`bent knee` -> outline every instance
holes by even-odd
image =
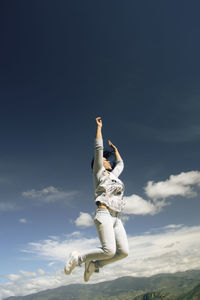
[[[116,249],[114,248],[105,248],[104,251],[105,253],[108,257],[109,258],[113,257],[116,253]]]
[[[129,254],[129,253],[128,249],[121,251],[117,254],[122,258],[124,258],[128,256]]]

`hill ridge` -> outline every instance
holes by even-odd
[[[187,294],[192,293],[192,289],[195,289],[200,283],[200,270],[190,270],[185,272],[169,273],[156,274],[150,277],[136,277],[128,276],[117,278],[118,279],[92,284],[73,284],[43,291],[33,294],[25,296],[16,296],[7,298],[3,300],[66,300],[66,294],[68,300],[88,300],[92,299],[99,300],[106,299],[111,300],[116,299],[132,299],[138,300],[142,299],[154,299],[150,297],[151,293],[155,299],[177,300],[180,295],[184,294],[184,300],[187,300]],[[198,290],[193,292],[197,294]]]

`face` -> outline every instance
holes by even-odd
[[[112,168],[110,162],[111,161],[108,161],[104,156],[103,159],[103,165],[106,170],[112,170]]]

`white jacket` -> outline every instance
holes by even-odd
[[[95,190],[95,202],[99,201],[107,206],[113,210],[119,212],[125,207],[125,202],[123,198],[124,190],[124,185],[122,181],[118,177],[123,170],[124,166],[123,160],[117,160],[116,165],[112,171],[107,176],[105,173],[105,169],[103,165],[103,139],[97,138],[96,137],[95,141],[94,165],[93,166],[94,184]]]

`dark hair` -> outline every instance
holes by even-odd
[[[112,168],[113,170],[116,164],[116,159],[114,154],[114,150],[113,150],[107,149],[109,150],[104,150],[103,153],[103,158],[104,156],[107,160],[109,157],[109,160]],[[91,162],[91,167],[93,171],[94,158],[94,156]]]

